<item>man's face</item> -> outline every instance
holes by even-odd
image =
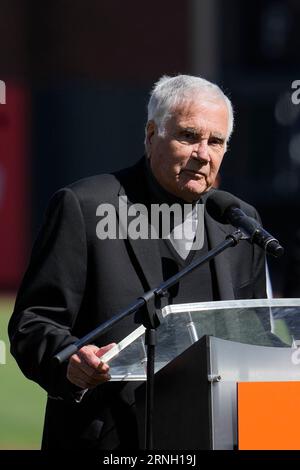
[[[194,101],[185,102],[176,108],[166,123],[164,136],[159,136],[156,124],[151,120],[147,126],[147,152],[153,174],[161,186],[172,194],[190,203],[198,199],[201,195],[212,187],[222,161],[226,148],[226,141],[228,129],[228,112],[226,104],[222,99],[208,100],[200,100],[196,97]]]

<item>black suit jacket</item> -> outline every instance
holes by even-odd
[[[41,385],[49,394],[44,432],[43,448],[96,448],[111,449],[119,447],[137,447],[137,437],[131,384],[106,383],[87,393],[80,404],[74,401],[74,387],[66,378],[66,364],[58,366],[51,360],[56,353],[106,320],[131,303],[145,291],[156,286],[163,281],[159,249],[157,240],[128,239],[98,240],[96,233],[96,226],[99,219],[96,214],[97,206],[104,202],[113,204],[118,211],[118,198],[122,195],[128,197],[128,204],[149,202],[145,177],[144,160],[140,160],[135,166],[112,175],[101,175],[85,179],[59,191],[55,194],[47,211],[45,220],[33,249],[30,263],[17,296],[15,307],[9,326],[11,350],[24,374]],[[265,266],[264,253],[257,247],[244,242],[217,256],[214,262],[220,300],[265,297]],[[220,243],[234,228],[219,223],[205,213],[209,246],[213,247]],[[98,341],[98,346],[118,341],[135,328],[132,318],[127,318]],[[241,201],[241,207],[251,216],[258,217],[254,208]]]

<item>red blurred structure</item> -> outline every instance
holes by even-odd
[[[29,103],[27,91],[23,86],[11,83],[5,81],[6,89],[6,103],[0,105],[0,289],[15,289],[18,285],[24,270],[28,246],[30,222],[29,217],[29,176],[28,159]]]

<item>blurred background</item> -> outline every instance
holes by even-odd
[[[300,198],[300,105],[292,103],[292,82],[300,79],[300,0],[185,0],[155,0],[151,2],[112,0],[105,2],[98,0],[54,0],[50,1],[0,0],[0,132],[0,338],[6,364],[0,363],[0,449],[39,448],[45,400],[45,393],[22,376],[10,355],[6,334],[7,322],[13,308],[14,297],[29,257],[31,247],[50,197],[59,188],[76,180],[96,173],[109,172],[134,163],[142,155],[147,102],[150,88],[161,75],[183,73],[199,75],[218,83],[231,99],[235,110],[236,127],[221,172],[221,188],[232,192],[258,207],[265,227],[286,247],[286,256],[280,260],[269,260],[270,275],[275,296],[300,296],[300,288],[295,281],[300,256],[295,235],[300,227],[299,212]]]

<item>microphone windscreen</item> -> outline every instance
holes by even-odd
[[[227,211],[232,208],[239,208],[240,206],[239,202],[237,198],[231,194],[225,191],[215,190],[209,196],[206,202],[206,208],[209,215],[219,222],[222,223],[228,223]]]

